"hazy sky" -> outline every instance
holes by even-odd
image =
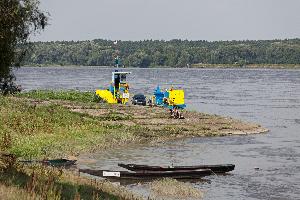
[[[255,39],[269,39],[300,38],[300,0],[40,0],[42,9],[51,13],[51,24],[41,35],[34,38],[34,40],[48,41],[57,40],[87,40],[101,38],[101,39],[124,40],[163,39],[165,40],[174,39],[203,40],[232,40]]]

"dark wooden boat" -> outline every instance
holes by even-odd
[[[210,169],[190,170],[170,171],[159,171],[139,172],[119,171],[101,170],[83,169],[79,169],[79,172],[86,173],[92,175],[110,179],[150,179],[167,177],[177,179],[199,179],[202,177],[207,176],[212,174],[212,172]]]
[[[53,159],[49,160],[30,160],[18,161],[26,164],[32,164],[37,163],[48,166],[59,167],[70,167],[76,164],[77,160],[60,159]]]
[[[234,164],[206,165],[185,166],[171,166],[167,167],[159,166],[139,165],[135,164],[125,164],[119,163],[118,166],[122,167],[131,171],[139,172],[152,171],[162,171],[160,172],[167,171],[172,171],[191,170],[208,169],[212,170],[213,173],[225,173],[234,170],[235,166]]]

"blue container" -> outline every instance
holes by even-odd
[[[164,93],[161,91],[159,86],[158,85],[154,92],[155,100],[155,104],[158,105],[163,105],[163,103]]]

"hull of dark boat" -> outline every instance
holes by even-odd
[[[171,171],[190,170],[209,169],[213,171],[213,173],[225,173],[234,170],[235,166],[236,165],[231,164],[215,165],[204,165],[186,166],[173,166],[169,167],[153,166],[144,165],[126,164],[118,164],[119,166],[129,170],[138,172],[149,171]]]
[[[83,173],[87,173],[88,174],[105,178],[114,179],[146,179],[163,178],[167,177],[177,179],[198,179],[202,177],[207,176],[212,174],[212,171],[208,169],[196,170],[191,170],[171,171],[167,171],[161,172],[157,171],[147,172],[139,172],[119,171],[99,170],[83,169],[78,170]],[[106,175],[110,173],[113,175]]]

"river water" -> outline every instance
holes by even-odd
[[[141,92],[150,95],[158,84],[164,89],[172,86],[185,89],[187,109],[233,117],[246,121],[258,123],[271,131],[266,134],[245,136],[211,137],[192,138],[164,143],[135,145],[124,148],[117,148],[103,153],[96,153],[88,156],[96,161],[89,164],[81,164],[80,167],[115,169],[118,162],[158,165],[182,165],[236,163],[236,169],[227,176],[212,176],[205,178],[209,181],[191,183],[196,187],[204,191],[204,199],[296,199],[300,199],[300,70],[262,69],[125,69],[133,73],[128,77],[130,84],[130,90],[134,93]],[[74,89],[86,91],[92,91],[96,88],[109,86],[112,69],[96,67],[50,67],[44,68],[28,67],[19,69],[15,72],[18,83],[22,84],[24,90],[41,89]],[[150,195],[147,184],[134,184],[127,185],[127,187],[144,195]]]

